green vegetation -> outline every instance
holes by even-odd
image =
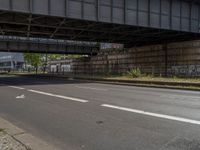
[[[25,55],[24,53],[24,57],[26,62],[27,63],[35,68],[36,75],[38,73],[38,69],[39,67],[42,63],[42,55],[41,54],[31,53],[26,53]]]
[[[130,80],[141,81],[139,80],[144,81],[153,81],[168,82],[181,82],[196,83],[200,83],[200,78],[189,78],[173,77],[156,77],[149,75],[145,75],[143,74],[142,76],[135,78],[131,77],[127,75],[117,76],[106,76],[102,78],[106,79],[110,79],[123,80]]]
[[[5,132],[3,131],[5,130],[0,128],[0,132]]]
[[[129,81],[134,83],[134,81],[146,81],[146,84],[145,82],[141,84],[150,85],[157,85],[157,83],[154,84],[153,82],[169,82],[176,83],[178,84],[176,85],[171,85],[167,83],[162,85],[163,84],[159,85],[158,86],[174,88],[187,89],[196,90],[200,90],[200,89],[199,85],[182,85],[181,83],[190,83],[188,84],[199,83],[200,85],[200,77],[198,78],[189,78],[173,77],[155,77],[151,75],[147,75],[143,74],[139,77],[134,78],[126,73],[127,74],[119,75],[108,75],[100,76],[102,75],[94,76],[75,76],[84,79],[94,79],[92,80],[105,79],[107,81],[119,81],[123,82],[123,81],[127,83]],[[178,83],[180,83],[181,84],[179,86]],[[151,84],[148,82],[152,82]]]
[[[77,55],[73,54],[73,55],[68,54],[70,55],[56,54],[48,54],[47,56],[47,60],[57,60],[69,58],[70,59],[76,58],[74,59],[79,58],[83,57],[83,55]]]
[[[64,56],[60,54],[47,54],[47,60],[57,60],[62,58]]]
[[[128,76],[132,77],[133,78],[137,78],[142,76],[141,70],[138,68],[134,69],[131,69],[131,70],[127,72]]]
[[[82,55],[76,55],[72,54],[74,55],[68,55],[65,57],[73,59],[79,58],[82,58],[84,56]]]
[[[100,75],[91,75],[93,76],[89,75],[78,75],[77,77],[85,78],[100,79],[120,80],[124,81],[122,80],[139,81],[148,81],[165,82],[171,82],[184,83],[182,82],[191,83],[200,83],[200,77],[192,78],[172,76],[172,77],[153,76],[153,75],[142,74],[138,77],[134,77],[127,73],[123,74],[118,74],[118,75],[116,74],[112,75],[114,74]],[[139,70],[136,74],[138,75],[139,73],[138,74]]]
[[[26,69],[27,69],[29,73],[34,72],[36,72],[36,74],[41,73],[45,73],[47,68],[48,62],[51,61],[61,60],[68,59],[74,59],[83,57],[83,55],[72,55],[56,54],[43,54],[29,53],[25,53],[24,56],[26,64]]]

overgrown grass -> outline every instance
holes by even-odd
[[[137,80],[145,81],[149,81],[172,82],[179,82],[196,83],[200,83],[200,77],[180,77],[174,76],[170,77],[154,76],[150,74],[144,74],[139,71],[133,71],[133,72],[129,74],[130,73],[118,74],[106,74],[90,75],[72,75],[74,76],[84,78],[101,79],[107,79],[122,80],[126,80],[139,81]],[[18,73],[21,74],[28,74],[26,73]],[[133,76],[137,76],[138,77],[133,77]],[[35,73],[31,73],[29,74],[33,74]]]
[[[101,75],[97,74],[99,75],[73,75],[76,77],[95,79],[99,79],[122,80],[139,81],[150,81],[171,82],[184,83],[182,82],[191,83],[200,83],[200,77],[193,77],[189,78],[185,77],[175,77],[177,76],[169,77],[155,76],[146,74],[142,74],[141,76],[134,78],[126,73],[122,74],[118,74],[118,75],[116,74],[112,75],[114,74]]]
[[[140,69],[138,68],[134,69],[131,69],[131,70],[127,72],[127,75],[133,78],[135,78],[142,77],[142,73]]]
[[[3,131],[5,130],[0,128],[0,132],[5,132]]]
[[[133,78],[129,76],[119,76],[117,77],[106,77],[106,79],[110,79],[125,80],[135,80],[150,81],[154,81],[169,82],[181,82],[196,83],[200,83],[200,78],[183,78],[175,77],[177,78],[171,77],[159,77],[149,76],[145,76],[134,78]]]

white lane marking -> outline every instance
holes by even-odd
[[[14,86],[8,86],[11,88],[19,89],[20,90],[24,90],[25,88]]]
[[[108,91],[108,89],[96,88],[89,87],[83,86],[74,86],[77,88],[86,89],[93,90],[104,91]]]
[[[171,120],[182,122],[187,123],[198,125],[200,125],[200,121],[196,120],[189,119],[180,117],[172,116],[168,115],[160,114],[149,112],[144,111],[140,110],[134,109],[123,107],[112,105],[107,104],[103,104],[100,106],[114,109],[116,109],[124,111],[131,112],[144,115],[151,116],[155,117],[160,118]]]
[[[184,95],[185,96],[179,95],[171,95],[168,94],[164,95],[160,95],[160,97],[165,98],[175,99],[179,99],[188,100],[188,99],[193,100],[200,100],[198,96],[194,96]]]
[[[68,100],[80,102],[85,103],[89,102],[90,101],[82,99],[70,97],[59,95],[54,94],[40,91],[33,90],[29,90],[27,91],[31,92],[44,95],[55,97]]]

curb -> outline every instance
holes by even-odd
[[[182,90],[195,91],[200,91],[200,86],[199,88],[198,86],[199,89],[195,89],[184,87],[180,87],[172,86],[164,84],[161,86],[162,85],[157,85],[152,83],[148,84],[150,83],[128,83],[121,81],[113,81],[101,80],[103,81],[92,79],[86,79],[88,80],[79,78],[73,78],[75,79],[88,81],[92,81],[96,83],[109,84],[118,85],[133,86],[139,87],[154,88],[170,89],[178,90]]]
[[[0,128],[4,130],[6,133],[8,135],[14,139],[15,141],[19,143],[23,146],[28,150],[56,150],[56,148],[37,138],[23,130],[17,127],[11,123],[4,119],[0,117]]]
[[[181,82],[171,82],[153,81],[139,81],[141,80],[136,81],[124,80],[106,79],[92,78],[76,77],[70,76],[56,75],[40,74],[36,75],[28,74],[15,74],[13,75],[29,77],[33,77],[38,78],[36,77],[51,78],[59,78],[68,79],[70,78],[78,80],[87,81],[87,82],[91,81],[97,83],[109,84],[118,85],[135,86],[139,87],[156,88],[168,89],[183,90],[196,91],[200,91],[200,83],[195,83]],[[188,88],[190,87],[188,86],[199,88],[199,89]],[[178,86],[183,86],[181,87],[176,87]]]

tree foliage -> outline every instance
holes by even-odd
[[[31,53],[26,53],[25,55],[24,53],[24,57],[26,62],[27,63],[35,68],[37,74],[38,68],[42,63],[42,55],[41,54]]]
[[[138,68],[134,69],[131,69],[131,70],[127,72],[129,76],[131,76],[133,78],[137,78],[142,76],[142,73],[140,69]]]
[[[49,54],[48,57],[49,60],[54,60],[59,59],[64,55],[58,54]]]

